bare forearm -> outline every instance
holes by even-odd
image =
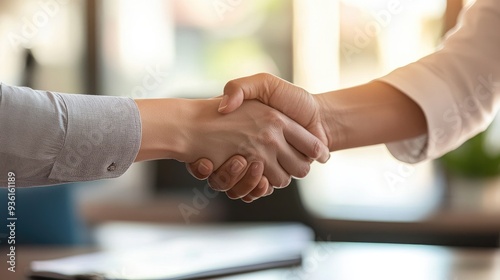
[[[142,100],[135,100],[140,112],[142,127],[142,135],[140,148],[135,161],[142,161],[158,159],[182,159],[186,150],[185,143],[185,134],[182,129],[183,124],[181,123],[187,119],[182,116],[188,115],[189,106],[186,106],[186,100],[180,99],[144,99]]]
[[[223,115],[216,110],[221,99],[194,100],[182,99],[158,99],[156,100],[136,100],[140,114],[142,126],[142,140],[136,161],[169,158],[184,162],[193,162],[200,158],[208,158],[212,161],[214,168],[217,168],[233,155],[240,154],[249,162],[260,162],[263,169],[264,174],[272,185],[283,187],[289,184],[290,176],[303,177],[308,173],[311,158],[318,158],[322,152],[328,153],[327,148],[322,142],[304,128],[279,112],[256,101],[246,102],[236,113]]]
[[[397,89],[383,82],[375,81],[360,86],[314,95],[321,107],[323,125],[328,136],[328,146],[331,151],[396,141],[410,138],[427,133],[426,120],[422,110],[415,102]]]

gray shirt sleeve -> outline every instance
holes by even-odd
[[[0,186],[7,186],[8,172],[14,172],[17,187],[49,185],[68,182],[85,181],[117,177],[123,174],[133,162],[139,150],[141,138],[141,123],[138,109],[134,101],[130,98],[68,94],[34,90],[27,88],[16,87],[0,84]]]

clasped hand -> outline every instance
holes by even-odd
[[[199,133],[219,145],[221,153],[214,156],[203,157],[187,164],[188,171],[198,179],[207,179],[213,189],[226,192],[231,199],[241,199],[246,202],[251,202],[261,197],[271,194],[275,188],[284,188],[290,183],[291,177],[302,178],[309,172],[310,163],[314,160],[324,163],[329,159],[329,143],[327,127],[323,124],[318,101],[305,90],[269,74],[259,74],[229,81],[224,89],[223,99],[215,99],[219,104],[218,112],[214,112],[207,122],[221,118],[227,121],[223,124],[232,129],[228,131],[221,127],[214,128],[202,124]],[[244,137],[228,141],[237,130],[241,130]],[[192,154],[200,155],[207,143],[200,143],[199,150]],[[229,143],[239,143],[236,147],[223,146]],[[221,151],[238,151],[231,155]],[[244,101],[244,99],[255,99],[259,101]],[[245,136],[243,131],[253,131]]]

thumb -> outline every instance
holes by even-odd
[[[221,113],[230,113],[240,107],[243,102],[244,98],[243,90],[239,89],[235,89],[234,91],[226,91],[226,89],[225,89],[218,110]]]
[[[225,85],[222,100],[219,106],[218,111],[221,113],[229,113],[239,108],[245,99],[257,99],[263,103],[269,105],[267,101],[270,99],[269,85],[268,84],[269,79],[276,78],[270,74],[262,73],[251,76],[235,79],[230,81]]]

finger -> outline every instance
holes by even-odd
[[[286,102],[285,97],[278,93],[289,92],[287,96],[295,102],[299,103],[308,108],[313,106],[310,96],[305,91],[294,86],[279,78],[269,74],[257,74],[255,75],[241,78],[229,81],[224,88],[224,94],[219,108],[219,112],[228,113],[233,111],[240,106],[245,99],[256,99],[278,110],[291,117],[286,119],[297,121],[301,125],[307,125],[312,116],[305,116],[298,106],[290,106],[290,102]],[[295,131],[298,125],[294,125],[292,130],[288,130],[291,138],[286,137],[294,147],[305,155],[320,162],[326,163],[330,156],[328,147],[319,139],[302,127]],[[273,94],[277,92],[275,88],[279,88],[276,98],[273,99]]]
[[[303,178],[309,173],[310,169],[310,159],[305,156],[294,148],[290,146],[279,150],[277,156],[277,160],[282,168],[290,175],[296,178]],[[282,187],[284,186],[276,185],[275,186]]]
[[[245,175],[248,165],[246,160],[243,156],[239,155],[235,155],[228,160],[219,167],[208,179],[208,184],[215,190],[222,191],[226,191],[230,189]]]
[[[194,177],[200,180],[203,180],[207,178],[212,174],[213,170],[213,163],[209,160],[205,158],[202,158],[192,163],[186,163],[186,167],[189,173]]]
[[[266,162],[263,175],[268,178],[270,185],[279,187],[280,188],[288,186],[291,181],[293,175],[288,171],[283,168],[276,155],[272,162]],[[298,173],[293,171],[298,168],[291,168],[292,173]],[[287,146],[286,149],[291,149],[292,147]],[[285,158],[282,155],[281,158]],[[283,153],[285,152],[280,152]]]
[[[264,73],[259,74],[232,80],[227,83],[224,88],[224,94],[218,110],[222,113],[229,113],[240,107],[244,99],[257,99],[265,104],[270,105],[268,101],[271,97],[274,91],[269,91],[270,87],[268,84],[276,80],[277,81],[280,79],[272,75]]]
[[[240,151],[245,155],[248,162],[262,162],[264,166],[264,177],[265,175],[271,185],[284,186],[290,182],[291,176],[288,172],[284,170],[278,161],[276,151],[283,149],[292,149],[294,148],[287,144],[281,131],[279,137],[276,136],[276,131],[270,131],[262,130],[259,134],[258,139],[255,141],[259,143],[259,148],[255,147],[252,145],[243,145],[239,147]],[[267,152],[260,157],[258,149],[260,148]]]
[[[266,194],[268,190],[269,184],[265,176],[263,176],[257,186],[248,194],[242,198],[242,201],[249,203],[254,201],[262,197]]]
[[[274,191],[274,187],[270,185],[269,184],[266,194],[265,193],[264,197],[267,196],[271,195]]]
[[[260,130],[258,137],[258,141],[268,152],[266,155],[264,174],[268,179],[270,184],[280,188],[285,187],[291,182],[291,176],[303,178],[302,177],[306,176],[310,168],[310,159],[299,152],[287,142],[282,131],[277,132],[273,130]],[[272,126],[275,126],[281,129],[287,125],[282,122],[284,116],[278,119],[270,120]]]
[[[269,185],[268,186],[268,187],[266,191],[266,193],[261,197],[266,197],[271,195],[274,191],[275,188],[273,186]]]
[[[268,191],[269,186],[270,187],[266,177],[264,176],[263,176],[257,186],[248,194],[246,196],[242,198],[243,201],[249,203],[254,201],[264,196],[265,196]]]
[[[251,163],[247,173],[242,177],[240,181],[235,184],[235,186],[226,192],[227,196],[232,199],[239,199],[247,195],[254,189],[258,186],[261,180],[264,169],[264,164],[261,162],[254,162]]]
[[[302,125],[307,125],[311,118],[314,111],[311,106],[315,107],[314,100],[308,92],[301,88],[287,81],[268,73],[261,73],[254,75],[240,78],[229,81],[224,87],[223,98],[219,108],[219,112],[224,113],[230,113],[239,107],[244,100],[255,99],[288,115]],[[304,110],[300,109],[305,107],[309,109],[308,113],[304,114]]]
[[[229,82],[230,83],[227,83],[224,89],[224,94],[219,105],[218,111],[221,113],[228,113],[232,112],[238,108],[239,107],[240,107],[243,102],[244,98],[244,94],[241,88],[237,85],[233,83]]]
[[[327,162],[330,156],[330,152],[328,147],[320,140],[303,127],[284,115],[285,120],[285,124],[283,133],[287,142],[295,148],[295,149],[311,159],[314,159],[322,163]]]

